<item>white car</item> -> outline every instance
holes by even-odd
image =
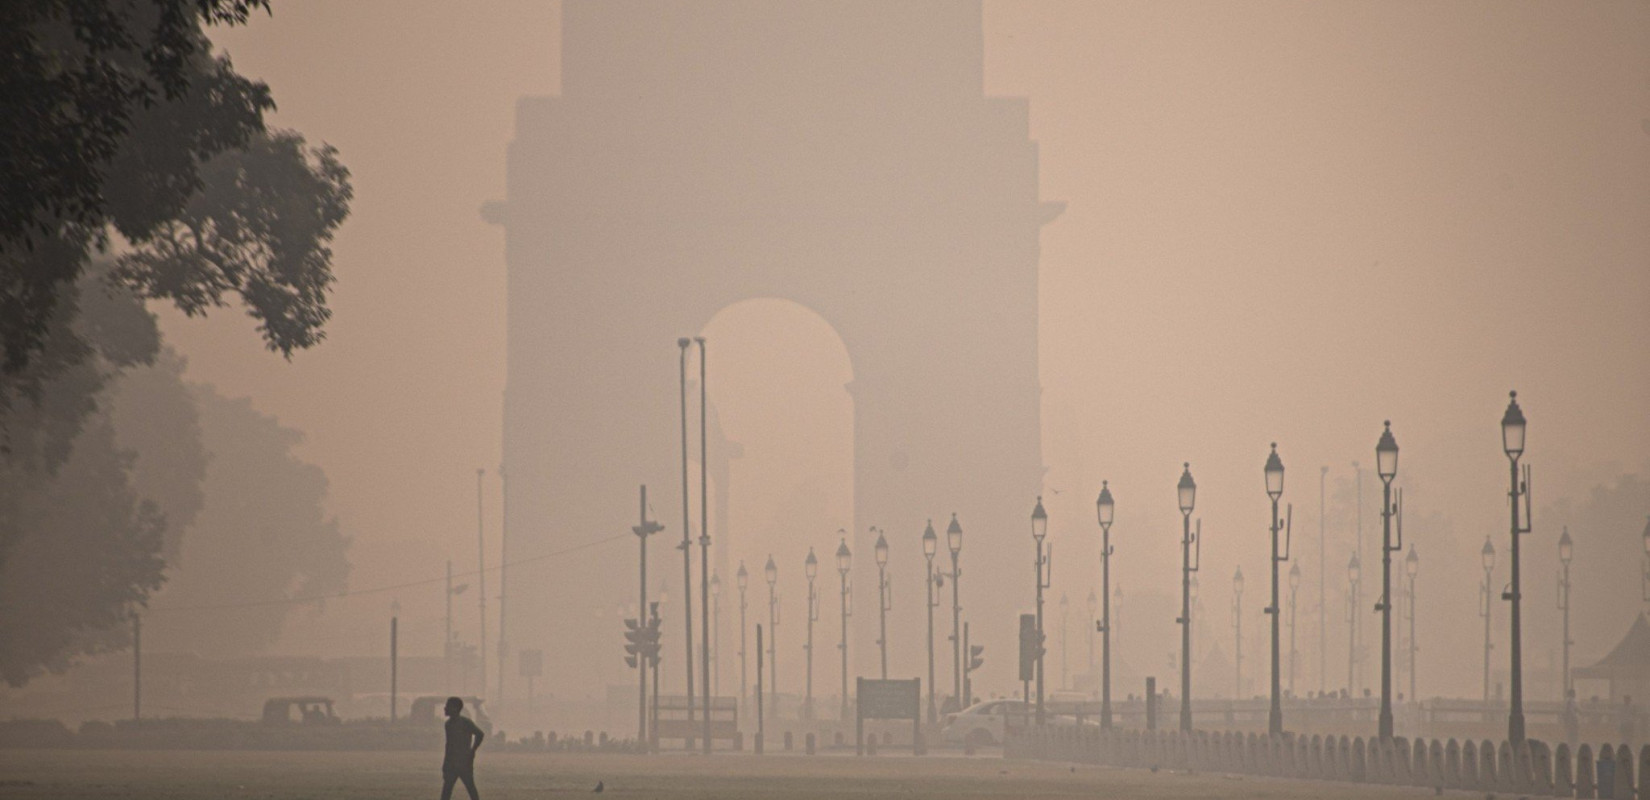
[[[959,713],[949,715],[941,732],[942,740],[950,744],[981,746],[1001,744],[1007,731],[1020,729],[1033,724],[1034,706],[1021,700],[993,700],[975,704]],[[1098,725],[1098,720],[1092,711],[1084,716],[1078,716],[1078,703],[1049,703],[1047,709],[1047,725],[1064,727]]]
[[[980,746],[999,744],[1004,740],[1006,731],[1011,728],[1017,729],[1028,724],[1033,708],[1022,700],[992,700],[979,703],[949,716],[941,732],[942,740],[950,744]]]

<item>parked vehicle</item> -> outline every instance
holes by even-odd
[[[978,703],[959,713],[948,715],[941,732],[942,740],[950,744],[979,747],[1003,743],[1007,731],[1018,730],[1034,723],[1035,706],[1022,700],[993,700]],[[1098,725],[1098,708],[1087,708],[1092,704],[1067,701],[1045,703],[1045,717],[1047,725],[1064,727]]]

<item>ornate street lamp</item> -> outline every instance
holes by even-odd
[[[1561,569],[1558,584],[1558,609],[1562,614],[1562,657],[1561,694],[1567,700],[1572,687],[1570,668],[1570,651],[1573,643],[1570,636],[1570,567],[1573,556],[1573,542],[1565,525],[1558,546]],[[1646,532],[1650,532],[1649,525]]]
[[[962,710],[963,696],[963,665],[961,644],[960,599],[960,569],[959,558],[963,543],[963,531],[957,519],[957,515],[954,511],[946,534],[948,549],[951,556],[952,570],[950,574],[953,590],[953,631],[950,638],[953,643],[954,698],[958,704],[958,711]]]
[[[1182,591],[1183,607],[1182,614],[1177,621],[1182,627],[1180,730],[1188,733],[1192,731],[1191,694],[1191,591],[1192,575],[1200,565],[1200,521],[1198,533],[1194,535],[1189,518],[1195,507],[1196,484],[1189,471],[1189,462],[1185,462],[1177,487],[1178,506],[1183,516],[1183,548]],[[1193,564],[1193,547],[1196,543],[1199,564]]]
[[[1485,624],[1483,680],[1483,698],[1486,705],[1491,701],[1490,668],[1491,652],[1493,648],[1491,639],[1492,577],[1495,559],[1495,551],[1488,535],[1480,554],[1484,577],[1480,587],[1480,602],[1479,613]]]
[[[1349,626],[1348,697],[1356,698],[1355,677],[1355,669],[1358,645],[1355,622],[1358,617],[1358,600],[1361,588],[1361,562],[1358,552],[1354,549],[1348,563],[1347,570],[1349,585],[1347,612],[1347,619]]]
[[[1109,543],[1109,533],[1114,517],[1114,499],[1109,490],[1109,481],[1103,481],[1102,489],[1097,499],[1097,518],[1102,531],[1102,580],[1101,595],[1104,599],[1101,616],[1097,626],[1102,636],[1101,698],[1101,729],[1110,729],[1112,724],[1111,701],[1111,628],[1109,562],[1114,550]],[[1092,617],[1093,596],[1091,593],[1091,613]]]
[[[1045,580],[1045,568],[1047,564],[1043,551],[1043,545],[1047,532],[1047,515],[1039,496],[1031,515],[1031,528],[1036,547],[1036,581],[1035,605],[1036,615],[1036,627],[1038,635],[1035,678],[1036,690],[1035,724],[1041,726],[1045,724],[1045,711],[1044,660],[1046,636],[1043,620],[1043,590],[1050,585]]]
[[[891,588],[886,570],[889,552],[884,532],[876,528],[878,534],[874,547],[874,555],[878,570],[879,598],[879,637],[878,642],[880,653],[881,679],[887,680],[887,654],[888,650],[887,633],[887,613],[891,608]]]
[[[841,638],[840,642],[842,683],[841,693],[841,714],[840,719],[845,720],[850,716],[848,681],[848,649],[847,638],[849,613],[848,600],[848,577],[851,567],[851,554],[844,535],[836,552],[836,560],[841,582]]]
[[[712,600],[712,617],[713,627],[712,646],[713,690],[716,696],[720,696],[720,602],[721,582],[718,574],[713,573],[710,582],[710,592]],[[711,707],[707,700],[707,708]]]
[[[925,577],[928,669],[927,674],[928,698],[928,720],[930,725],[937,724],[937,711],[935,677],[934,621],[933,609],[937,606],[934,590],[937,578],[932,561],[937,553],[938,539],[930,518],[925,528],[921,541],[926,570]]]
[[[1284,489],[1284,468],[1274,442],[1264,466],[1266,492],[1271,502],[1270,548],[1271,601],[1265,612],[1271,616],[1271,668],[1269,734],[1276,736],[1283,734],[1283,725],[1281,705],[1280,616],[1279,564],[1289,560],[1292,541],[1292,505],[1288,514],[1289,524],[1284,524],[1279,515],[1279,502]],[[1280,532],[1283,533],[1283,545],[1280,553]]]
[[[777,661],[776,657],[777,629],[780,609],[776,592],[777,568],[771,553],[764,567],[764,575],[769,587],[769,619],[768,660],[770,669],[769,684],[770,704],[770,713],[776,722],[778,718]]]
[[[1295,681],[1298,664],[1298,653],[1296,642],[1297,597],[1302,575],[1298,562],[1291,565],[1288,577],[1290,592],[1290,624],[1289,693],[1293,696],[1295,692]]]
[[[1393,519],[1398,510],[1393,501],[1392,482],[1397,473],[1399,450],[1387,420],[1376,448],[1378,474],[1382,482],[1383,491],[1382,521],[1383,525],[1382,578],[1381,598],[1376,608],[1381,614],[1382,644],[1381,704],[1378,722],[1378,734],[1381,740],[1389,740],[1393,734],[1393,716],[1391,708],[1391,554],[1402,551],[1401,520],[1399,525],[1397,543],[1393,541]]]
[[[1416,578],[1419,567],[1419,559],[1415,546],[1411,544],[1405,563],[1405,571],[1408,578],[1409,598],[1406,615],[1409,626],[1409,678],[1410,688],[1409,697],[1411,703],[1418,703],[1416,665],[1416,656],[1418,649],[1416,638]]]
[[[746,638],[747,628],[746,612],[747,608],[747,592],[749,576],[743,560],[741,560],[736,575],[736,587],[739,593],[740,635],[739,653],[740,663],[740,705],[741,713],[746,708],[748,697],[747,662],[747,642]]]
[[[812,681],[814,657],[813,632],[814,624],[818,619],[818,607],[816,587],[816,580],[818,569],[818,560],[811,545],[805,560],[805,576],[807,584],[806,607],[806,637],[805,650],[806,654],[805,691],[803,714],[805,719],[814,719],[814,703],[812,689]]]
[[[1511,603],[1510,620],[1511,631],[1510,640],[1511,684],[1508,729],[1508,739],[1515,747],[1525,741],[1525,725],[1522,696],[1520,547],[1519,537],[1529,532],[1529,468],[1525,467],[1522,480],[1520,479],[1519,460],[1525,448],[1526,422],[1514,392],[1510,392],[1510,400],[1501,422],[1504,451],[1509,459],[1511,482],[1510,496],[1511,508],[1510,588],[1503,597]],[[1520,496],[1524,499],[1524,519],[1520,518]]]
[[[1232,616],[1235,638],[1235,690],[1234,699],[1243,700],[1242,664],[1243,662],[1241,622],[1242,617],[1241,604],[1245,580],[1240,567],[1234,572],[1233,583],[1233,607]]]

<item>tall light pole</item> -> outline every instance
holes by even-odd
[[[780,610],[776,592],[777,568],[771,553],[764,567],[764,576],[769,587],[769,616],[768,659],[770,671],[769,684],[769,712],[776,722],[779,716],[777,682],[777,628]]]
[[[1491,699],[1490,668],[1491,653],[1493,646],[1491,638],[1492,596],[1492,577],[1495,558],[1495,551],[1491,540],[1487,535],[1485,543],[1480,552],[1484,577],[1480,587],[1480,600],[1479,613],[1485,624],[1484,630],[1483,699],[1487,705]]]
[[[1069,666],[1067,642],[1067,635],[1069,627],[1068,617],[1069,609],[1069,598],[1067,593],[1063,591],[1060,597],[1059,604],[1061,616],[1061,632],[1060,640],[1062,664],[1061,679],[1061,690],[1069,690]]]
[[[963,698],[962,689],[963,665],[961,644],[960,597],[960,566],[959,559],[963,541],[963,532],[954,511],[946,535],[952,563],[951,577],[953,592],[953,629],[951,637],[953,644],[954,697],[958,705],[958,711],[962,709]]]
[[[479,635],[480,693],[484,698],[487,693],[487,649],[486,574],[483,521],[483,479],[485,472],[484,468],[477,468],[476,473],[477,508],[478,582]]]
[[[1102,490],[1097,499],[1097,518],[1102,530],[1102,582],[1101,595],[1103,599],[1102,616],[1097,626],[1102,636],[1101,699],[1101,727],[1105,729],[1111,728],[1111,657],[1112,631],[1109,562],[1113,549],[1109,542],[1109,531],[1113,521],[1115,505],[1113,497],[1109,490],[1109,481],[1103,481]],[[1119,586],[1118,592],[1119,598],[1122,592]]]
[[[1361,584],[1361,561],[1357,552],[1353,550],[1347,566],[1347,572],[1349,584],[1346,614],[1349,625],[1348,656],[1348,674],[1347,691],[1349,698],[1356,698],[1355,670],[1357,654],[1356,621],[1359,615],[1359,599]]]
[[[715,657],[712,661],[713,674],[712,684],[715,696],[720,696],[720,667],[721,663],[720,636],[720,605],[719,600],[721,589],[721,583],[719,575],[712,574],[710,585],[710,595],[712,599],[712,622],[714,629],[712,640],[712,651]],[[707,695],[707,709],[711,706]]]
[[[1086,625],[1086,635],[1088,674],[1096,675],[1095,648],[1095,635],[1099,626],[1099,599],[1096,591],[1091,589],[1085,602],[1087,612]]]
[[[1318,652],[1320,664],[1318,674],[1321,694],[1327,691],[1327,646],[1326,557],[1327,544],[1326,535],[1326,479],[1329,467],[1324,465],[1320,469],[1320,521],[1318,585],[1319,591],[1319,645]]]
[[[886,570],[888,559],[888,545],[883,531],[877,529],[878,534],[874,547],[874,555],[878,570],[879,600],[879,636],[878,643],[880,654],[881,678],[886,681],[888,676],[887,661],[888,648],[887,635],[887,613],[891,608],[891,588]]]
[[[632,531],[639,539],[639,602],[632,629],[639,633],[647,628],[647,621],[642,615],[648,607],[647,594],[647,538],[664,530],[664,526],[647,518],[646,486],[642,485],[639,494],[639,524],[632,527]],[[645,637],[638,636],[637,644],[642,645],[634,655],[638,672],[639,689],[638,700],[639,721],[638,726],[638,741],[647,741],[647,681],[649,666]],[[627,625],[632,625],[632,620],[626,620]]]
[[[1281,703],[1280,618],[1280,597],[1279,564],[1289,560],[1292,535],[1290,526],[1280,525],[1279,502],[1284,489],[1284,468],[1274,442],[1264,468],[1266,491],[1271,503],[1270,535],[1271,539],[1270,563],[1271,583],[1271,601],[1265,612],[1271,616],[1271,670],[1269,732],[1273,735],[1281,735],[1283,731]],[[1280,531],[1284,534],[1282,550],[1280,554]],[[1292,523],[1292,507],[1289,516]]]
[[[926,592],[927,644],[928,669],[927,674],[928,698],[928,722],[932,725],[937,723],[937,712],[935,678],[934,612],[937,602],[934,591],[936,580],[933,559],[937,552],[938,539],[930,518],[921,539],[926,568],[925,587]]]
[[[1510,496],[1511,510],[1510,589],[1503,597],[1511,602],[1510,623],[1511,628],[1510,641],[1511,683],[1508,734],[1509,741],[1516,745],[1525,741],[1525,729],[1522,696],[1520,547],[1519,542],[1520,536],[1530,532],[1529,521],[1528,466],[1520,478],[1519,461],[1525,447],[1526,422],[1514,392],[1510,392],[1510,401],[1501,422],[1504,451],[1509,459],[1511,480]],[[1521,521],[1519,499],[1524,498],[1524,517]]]
[[[704,703],[704,713],[702,719],[703,754],[710,755],[712,751],[711,725],[710,648],[710,612],[708,555],[711,542],[708,525],[708,470],[707,431],[706,338],[694,337],[699,349],[700,374],[701,490],[701,533],[698,539],[701,551],[701,646],[701,693]],[[690,695],[689,710],[691,720],[692,704]],[[686,609],[690,617],[692,609],[691,605]]]
[[[1177,488],[1178,505],[1183,517],[1182,616],[1177,620],[1182,628],[1180,730],[1188,733],[1192,731],[1191,692],[1191,583],[1192,575],[1200,565],[1193,564],[1193,545],[1196,544],[1200,563],[1200,535],[1193,534],[1190,518],[1195,506],[1196,484],[1189,471],[1189,462],[1185,462]]]
[[[1031,528],[1036,547],[1035,569],[1036,569],[1035,594],[1036,627],[1038,635],[1038,651],[1035,664],[1036,699],[1035,714],[1035,724],[1041,726],[1045,724],[1045,707],[1044,661],[1046,636],[1043,620],[1043,591],[1049,585],[1045,580],[1045,560],[1043,546],[1047,531],[1047,516],[1039,495],[1031,516]]]
[[[851,554],[844,536],[835,555],[841,583],[840,599],[841,603],[841,638],[839,644],[841,656],[841,706],[840,719],[847,720],[850,714],[848,679],[848,621],[850,614],[848,602],[849,592],[848,578],[851,567]]]
[[[1292,697],[1297,689],[1295,683],[1298,661],[1298,651],[1296,645],[1297,597],[1302,575],[1298,562],[1292,564],[1288,577],[1290,590],[1290,627],[1289,672],[1289,692]]]
[[[747,604],[748,573],[742,558],[736,573],[736,587],[739,593],[740,635],[739,653],[740,665],[740,709],[744,709],[749,699],[747,673],[747,621],[746,616]]]
[[[1241,604],[1245,580],[1240,566],[1235,571],[1233,578],[1233,600],[1232,619],[1235,641],[1235,690],[1234,699],[1242,700],[1244,694],[1242,674],[1243,659],[1242,640],[1242,608]]]
[[[814,656],[813,633],[814,624],[818,619],[818,599],[815,582],[817,576],[818,564],[814,549],[810,546],[805,562],[805,576],[807,583],[806,610],[806,640],[805,647],[806,659],[805,682],[805,696],[803,710],[804,719],[814,719],[814,706],[812,684]]]
[[[1561,568],[1558,583],[1558,597],[1557,608],[1562,612],[1562,668],[1560,694],[1567,700],[1571,688],[1570,651],[1573,644],[1570,634],[1570,566],[1573,555],[1573,542],[1565,525],[1558,546]],[[1647,526],[1647,535],[1650,534],[1650,526]]]
[[[1378,722],[1378,735],[1383,741],[1393,736],[1393,717],[1391,707],[1391,554],[1402,550],[1401,521],[1398,530],[1398,540],[1394,545],[1392,520],[1398,509],[1393,502],[1391,485],[1397,471],[1399,449],[1390,431],[1390,421],[1386,421],[1376,448],[1378,472],[1383,488],[1382,520],[1383,524],[1382,563],[1382,587],[1380,601],[1376,607],[1381,613],[1382,635],[1381,700]]]
[[[1368,679],[1361,669],[1365,650],[1362,639],[1361,611],[1362,603],[1361,581],[1352,586],[1353,593],[1352,604],[1353,610],[1350,616],[1351,636],[1354,643],[1352,669],[1353,678],[1349,682],[1349,694],[1356,696],[1356,690],[1360,679]],[[1355,461],[1351,463],[1354,470],[1356,502],[1355,528],[1356,534],[1354,552],[1362,564],[1362,472],[1360,462]]]
[[[694,657],[693,612],[691,569],[692,541],[691,533],[687,401],[687,365],[691,340],[685,336],[677,340],[680,352],[680,369],[681,453],[682,483],[683,537],[679,547],[684,557],[684,596],[683,615],[685,630],[684,644],[685,648],[686,710],[690,729],[695,717]]]
[[[1405,570],[1408,580],[1408,600],[1406,615],[1409,626],[1409,668],[1409,696],[1411,704],[1419,702],[1417,691],[1416,656],[1418,649],[1416,638],[1416,578],[1419,567],[1419,559],[1415,546],[1411,544],[1405,563]]]

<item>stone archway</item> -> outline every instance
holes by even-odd
[[[867,526],[880,525],[894,543],[893,569],[920,570],[918,538],[929,516],[941,527],[954,510],[965,527],[963,602],[975,642],[987,645],[987,667],[975,677],[981,693],[1011,685],[1016,661],[1013,610],[1029,605],[1029,544],[1027,516],[1041,481],[1037,324],[1039,231],[1061,208],[1038,198],[1037,147],[1029,138],[1026,100],[983,96],[982,12],[978,1],[893,4],[872,0],[824,4],[693,2],[641,4],[569,1],[564,7],[563,94],[521,100],[508,156],[509,196],[487,209],[507,237],[509,345],[503,453],[512,482],[509,527],[513,553],[525,558],[622,533],[635,523],[635,486],[646,482],[667,542],[679,541],[681,530],[675,338],[700,330],[718,310],[748,297],[783,297],[813,309],[838,330],[854,368],[854,547],[868,555]],[[584,610],[634,595],[634,542],[585,550],[541,571],[541,580],[512,579],[512,642],[545,645],[554,682],[588,693],[622,674],[620,630]],[[855,662],[868,674],[875,631],[855,626]],[[874,586],[874,567],[866,557],[855,568],[856,585]],[[666,691],[678,691],[680,665],[667,663]],[[898,658],[901,674],[914,672],[915,654]],[[671,550],[655,543],[655,563],[670,563]],[[950,686],[943,658],[938,684]]]

